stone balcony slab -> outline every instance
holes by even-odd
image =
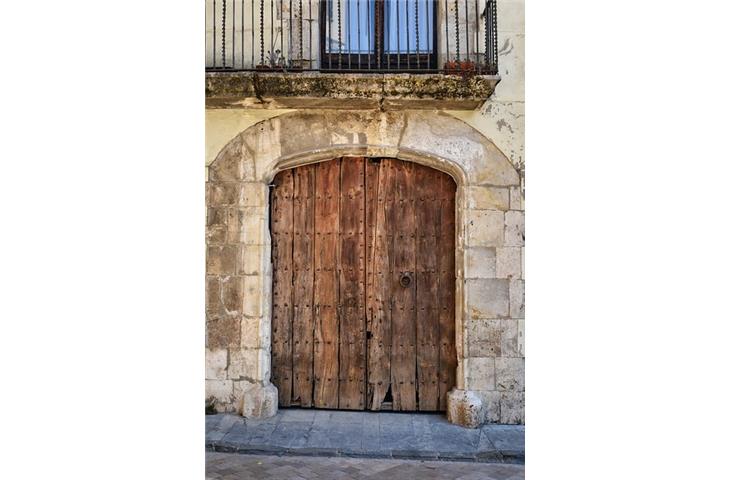
[[[395,110],[402,109],[473,110],[478,108],[491,96],[500,80],[499,75],[477,75],[469,76],[436,74],[390,74],[294,72],[207,72],[206,77],[206,108],[225,108],[300,109],[304,108],[367,109]]]

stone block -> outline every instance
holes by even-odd
[[[471,247],[465,250],[465,278],[495,278],[496,274],[496,252],[494,247]]]
[[[206,205],[211,206],[216,206],[235,205],[238,201],[240,189],[240,183],[236,182],[208,182],[206,185]]]
[[[475,391],[480,397],[485,407],[485,423],[498,423],[500,420],[500,410],[501,392],[495,391]]]
[[[245,380],[233,380],[233,392],[232,403],[231,407],[234,409],[237,414],[241,415],[242,413],[243,395],[246,390],[256,384]]]
[[[524,401],[525,397],[523,392],[503,392],[500,401],[500,423],[505,424],[525,424],[524,407]]]
[[[226,243],[228,228],[224,225],[215,225],[206,227],[206,245],[218,245]]]
[[[467,316],[471,318],[501,318],[509,316],[509,280],[501,279],[470,279],[465,281],[466,287]]]
[[[207,346],[212,349],[221,348],[238,348],[240,343],[240,317],[231,315],[224,315],[220,316],[213,316],[208,318],[206,329],[207,339]]]
[[[265,229],[267,228],[268,214],[266,207],[243,207],[232,211],[231,215],[235,215],[235,219],[230,219],[228,224],[229,238],[229,242],[234,243],[241,243],[247,245],[261,245],[265,243]]]
[[[243,177],[243,171],[242,164],[244,147],[240,136],[237,136],[226,145],[208,168],[209,178],[211,182],[233,182],[240,181]]]
[[[525,322],[523,318],[518,321],[518,355],[525,358]]]
[[[464,359],[464,369],[466,377],[466,388],[470,390],[477,390],[490,391],[495,390],[495,358],[487,357],[472,357]]]
[[[260,275],[247,275],[243,277],[243,287],[244,291],[243,304],[243,314],[250,317],[260,317],[266,315],[262,307],[265,295],[263,285],[264,277]]]
[[[241,348],[267,348],[270,344],[270,340],[269,335],[266,335],[267,338],[262,338],[263,331],[262,326],[264,319],[259,317],[243,317],[241,325]]]
[[[520,339],[519,320],[507,319],[500,320],[501,333],[500,337],[501,341],[501,356],[506,357],[519,357],[523,356],[520,351]]]
[[[241,250],[242,258],[240,268],[241,273],[248,275],[256,275],[265,273],[265,264],[271,264],[265,252],[266,248],[264,245],[244,245]]]
[[[513,358],[501,357],[495,359],[495,374],[496,380],[495,385],[497,390],[502,391],[507,391],[520,392],[524,391],[524,358]]]
[[[236,261],[238,254],[238,247],[234,245],[226,245],[222,246],[208,246],[206,258],[206,271],[208,275],[232,275],[235,273],[236,265]]]
[[[496,274],[497,278],[521,278],[521,247],[502,247],[500,248],[496,248]]]
[[[226,314],[237,314],[241,313],[243,301],[243,278],[236,276],[225,276],[221,278],[221,302]]]
[[[213,207],[209,206],[206,211],[206,226],[212,227],[213,226],[227,226],[228,220],[228,207]]]
[[[516,211],[509,211],[504,214],[504,224],[505,228],[504,237],[504,246],[523,246],[525,243],[525,233],[524,212]]]
[[[223,306],[221,301],[220,276],[206,276],[206,313],[215,316],[223,314]]]
[[[523,205],[523,201],[521,189],[519,186],[510,187],[510,210],[515,210],[519,211],[524,210]]]
[[[241,406],[240,410],[242,415],[247,418],[268,418],[276,415],[278,408],[278,392],[276,387],[272,384],[264,385],[254,384],[244,390],[241,396]]]
[[[467,234],[467,246],[482,246],[493,247],[502,246],[504,242],[505,223],[505,216],[504,212],[492,210],[466,210]]]
[[[511,279],[509,285],[509,301],[510,305],[509,309],[511,318],[525,318],[525,284],[524,280],[516,279]]]
[[[447,418],[449,422],[455,424],[468,428],[478,428],[484,421],[486,412],[485,407],[479,395],[472,391],[453,389],[447,393]]]
[[[233,402],[233,383],[229,380],[218,380],[211,379],[205,381],[206,399],[206,403],[211,404],[215,407],[216,411],[220,413],[233,411],[234,407]]]
[[[469,186],[465,187],[466,201],[467,208],[472,209],[497,210],[506,211],[510,209],[510,196],[509,189],[505,188],[478,186]]]
[[[255,348],[240,348],[236,349],[230,349],[229,353],[228,370],[228,379],[235,380],[246,380],[252,382],[258,380],[258,369],[260,350]]]
[[[469,319],[466,321],[467,331],[468,353],[469,357],[495,357],[501,355],[501,329],[500,320],[496,319]]]
[[[268,191],[269,190],[267,184],[263,182],[245,182],[240,185],[240,195],[238,199],[238,205],[242,207],[266,207],[267,203]]]
[[[206,349],[205,363],[206,367],[206,380],[226,380],[227,357],[228,353],[227,349],[217,348],[219,349]]]

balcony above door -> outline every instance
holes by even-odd
[[[209,108],[245,107],[264,108],[381,108],[475,109],[490,96],[499,80],[497,63],[496,0],[206,0],[206,101]]]

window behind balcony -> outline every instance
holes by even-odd
[[[322,17],[326,20],[321,23],[322,35],[322,68],[336,70],[353,70],[394,69],[403,71],[431,69],[436,69],[436,55],[434,50],[436,26],[434,12],[435,0],[326,0],[322,6]]]

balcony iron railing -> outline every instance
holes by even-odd
[[[211,71],[267,71],[290,72],[310,71],[333,72],[485,74],[497,74],[497,0],[206,0],[206,70]]]

